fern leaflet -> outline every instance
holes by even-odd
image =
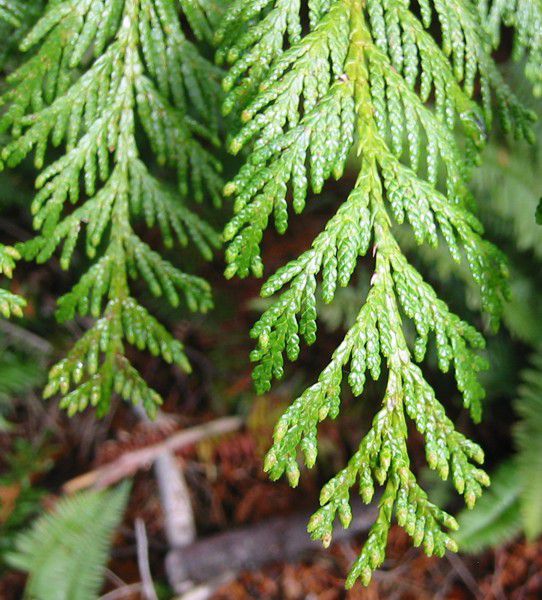
[[[104,570],[108,559],[113,534],[121,521],[128,497],[129,485],[122,485],[114,490],[98,492],[85,492],[73,497],[63,498],[57,505],[54,512],[39,517],[28,532],[21,534],[17,540],[15,552],[8,556],[8,562],[16,568],[30,573],[25,594],[37,600],[94,600],[98,597],[104,578]]]

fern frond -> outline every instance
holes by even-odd
[[[108,560],[113,534],[121,521],[128,497],[129,485],[123,485],[113,490],[98,492],[87,492],[60,500],[53,513],[39,517],[28,532],[21,534],[16,541],[16,551],[6,557],[12,566],[29,574],[26,592],[27,596],[39,600],[95,600],[98,596],[104,580],[104,571]]]
[[[542,351],[540,350],[533,355],[531,368],[524,371],[522,375],[523,383],[519,388],[515,408],[521,419],[515,430],[515,439],[517,448],[518,476],[522,489],[520,502],[523,527],[528,539],[535,539],[542,531],[542,483],[539,475],[542,471]]]
[[[35,357],[30,357],[24,353],[14,351],[13,349],[3,347],[0,361],[0,434],[12,428],[9,419],[12,414],[15,402],[14,401],[28,393],[34,388],[42,384],[43,381],[44,369],[35,359]]]
[[[507,541],[523,530],[529,539],[535,539],[542,531],[542,485],[539,477],[535,476],[542,468],[542,355],[539,351],[532,358],[532,367],[524,371],[522,375],[523,382],[519,388],[515,408],[520,418],[519,422],[515,427],[516,455],[498,468],[492,477],[492,485],[490,491],[482,498],[473,511],[465,511],[458,515],[459,531],[455,537],[461,550],[471,553],[477,553]]]
[[[465,510],[458,515],[459,530],[454,536],[461,551],[475,554],[483,551],[490,547],[495,547],[510,540],[521,531],[522,523],[520,513],[520,499],[522,492],[522,484],[518,472],[516,461],[512,459],[502,464],[492,476],[491,488],[484,495],[473,510]]]
[[[481,334],[454,314],[402,253],[394,225],[408,223],[418,244],[445,245],[457,263],[464,255],[482,296],[482,306],[496,325],[507,293],[506,266],[502,253],[483,238],[483,227],[471,211],[474,203],[468,188],[469,173],[478,160],[495,111],[504,129],[531,140],[533,114],[524,108],[504,82],[490,54],[490,39],[473,4],[465,0],[421,2],[421,18],[405,0],[346,0],[297,2],[236,0],[218,31],[219,59],[232,63],[223,84],[228,94],[223,110],[238,112],[243,127],[229,142],[233,154],[247,147],[248,160],[224,191],[234,198],[234,216],[224,231],[228,276],[262,275],[261,240],[271,217],[279,234],[287,231],[290,203],[294,213],[302,213],[310,191],[318,195],[331,177],[339,180],[353,151],[359,174],[352,190],[307,251],[274,273],[262,287],[262,296],[279,295],[251,330],[258,345],[251,355],[257,391],[267,392],[273,379],[283,376],[285,358],[296,360],[303,340],[308,345],[315,343],[317,328],[316,295],[331,303],[338,287],[348,286],[359,260],[371,251],[376,260],[370,288],[356,320],[316,382],[301,394],[278,422],[265,467],[273,479],[285,473],[293,486],[300,476],[297,457],[300,450],[308,467],[316,463],[318,422],[338,416],[344,375],[355,397],[363,394],[367,373],[374,379],[388,378],[381,410],[348,465],[322,489],[321,507],[308,526],[313,536],[329,544],[336,515],[346,527],[350,521],[350,490],[357,482],[364,502],[371,502],[375,485],[384,486],[378,518],[347,581],[350,587],[359,577],[365,585],[383,561],[392,515],[429,555],[456,548],[447,530],[456,528],[455,520],[430,502],[411,469],[407,446],[407,416],[425,438],[427,463],[444,479],[449,478],[471,508],[490,479],[477,465],[483,461],[482,450],[456,430],[417,363],[423,360],[429,340],[436,345],[439,369],[453,372],[464,403],[475,421],[480,420],[483,391],[477,376],[486,363],[477,353],[485,345]],[[412,321],[418,337],[410,347],[402,321]],[[435,20],[442,39],[434,35],[430,20]],[[306,7],[310,15],[307,31],[302,16]],[[481,103],[473,95],[477,85],[481,91]]]
[[[489,144],[484,153],[482,166],[473,176],[473,188],[480,199],[480,212],[482,219],[495,234],[511,239],[518,251],[531,253],[537,260],[542,260],[542,235],[535,218],[537,208],[542,192],[539,174],[542,167],[541,126],[536,127],[536,145],[517,145],[513,149],[505,142]]]
[[[108,409],[112,390],[118,388],[116,381],[123,381],[122,397],[133,402],[141,402],[152,416],[160,397],[148,387],[125,359],[125,342],[159,355],[186,370],[189,366],[181,344],[132,297],[130,279],[144,280],[153,296],[163,296],[175,307],[183,296],[190,310],[206,310],[211,306],[210,287],[201,279],[181,272],[139,238],[133,227],[141,219],[150,228],[158,226],[165,246],[186,245],[191,239],[207,260],[219,243],[219,235],[186,204],[189,197],[201,202],[205,196],[219,204],[221,187],[220,164],[209,150],[217,141],[218,105],[218,71],[201,55],[181,23],[185,17],[197,38],[209,37],[209,3],[155,0],[63,0],[49,4],[44,14],[22,42],[22,49],[34,52],[8,79],[10,86],[0,100],[6,107],[0,121],[0,130],[10,131],[13,137],[2,150],[2,159],[13,168],[33,151],[36,168],[41,169],[32,208],[37,237],[19,247],[25,259],[45,262],[59,249],[62,269],[70,268],[73,254],[84,235],[85,254],[94,262],[75,287],[59,301],[58,318],[63,320],[89,314],[99,320],[52,371],[45,396],[61,392],[63,405],[72,413],[92,404],[103,415]],[[145,135],[158,167],[176,174],[177,188],[158,179],[151,161],[141,159],[141,134]],[[65,152],[45,167],[47,150],[53,146],[63,147]]]
[[[13,398],[30,390],[42,381],[42,369],[34,360],[29,360],[27,356],[11,351],[6,352],[5,349],[2,354],[2,359],[0,362],[0,413],[2,413],[4,407],[9,405]]]

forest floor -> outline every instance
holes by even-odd
[[[362,435],[360,423],[366,423],[380,396],[376,388],[373,401],[359,403],[346,398],[342,415],[335,423],[322,423],[319,464],[313,472],[303,472],[299,489],[292,490],[284,481],[270,482],[262,470],[263,457],[270,442],[274,421],[303,386],[317,376],[342,333],[325,326],[318,340],[318,352],[304,352],[295,371],[269,395],[256,399],[253,393],[248,358],[250,343],[247,333],[256,314],[259,283],[254,281],[235,282],[235,292],[221,277],[222,264],[209,265],[207,276],[217,288],[217,307],[211,317],[179,321],[175,315],[168,315],[173,331],[185,345],[195,372],[189,377],[155,359],[131,356],[148,382],[164,396],[163,416],[151,425],[125,404],[114,402],[110,416],[98,421],[91,412],[69,419],[59,411],[55,401],[42,402],[38,386],[14,404],[10,430],[0,434],[0,470],[7,467],[6,455],[17,456],[17,464],[32,488],[40,490],[39,507],[49,509],[73,482],[90,471],[195,426],[233,414],[241,415],[244,425],[237,431],[199,442],[175,452],[176,463],[188,483],[199,539],[211,539],[215,534],[316,508],[321,484],[345,464]],[[363,534],[287,562],[276,562],[251,571],[245,570],[216,589],[212,597],[221,600],[258,600],[415,599],[461,600],[465,599],[526,600],[542,598],[542,541],[528,543],[520,539],[478,556],[448,555],[443,559],[429,558],[411,545],[407,536],[398,527],[391,530],[388,558],[366,590],[359,584],[345,593],[345,577],[363,542]],[[144,521],[149,542],[150,568],[159,598],[172,598],[164,561],[168,551],[162,505],[150,465],[136,473],[124,522],[115,539],[111,561],[108,568],[104,600],[144,598],[140,590],[134,522],[138,517]],[[451,406],[452,416],[469,435],[475,434],[494,462],[510,451],[510,414],[497,406],[483,426],[475,430],[458,406]],[[51,266],[38,268],[31,278],[37,293],[27,312],[35,311],[43,322],[51,321],[58,286],[63,286],[65,275],[51,278]],[[290,239],[296,239],[296,246],[270,237],[272,249],[268,263],[269,272],[296,254],[322,225],[320,216],[304,222],[302,231],[293,227]],[[18,508],[23,486],[16,480],[0,483],[0,535],[12,533],[5,526]],[[22,574],[0,570],[0,600],[20,600],[26,582]],[[412,463],[423,470],[423,445],[413,432]],[[41,364],[51,364],[48,344],[39,350]],[[75,326],[63,332],[65,338],[79,335]],[[342,315],[329,315],[328,321],[341,321]],[[45,285],[51,285],[51,294],[43,294]],[[62,347],[62,336],[54,343]],[[39,330],[34,343],[39,347]]]
[[[430,600],[466,600],[471,598],[493,600],[534,600],[542,597],[542,540],[535,543],[518,540],[478,556],[448,555],[444,558],[428,558],[418,549],[412,548],[407,535],[396,526],[391,533],[388,558],[383,568],[377,571],[367,590],[358,584],[348,592],[343,591],[346,575],[363,542],[363,534],[334,545],[329,549],[306,553],[294,561],[274,563],[255,570],[241,572],[210,595],[217,600],[303,600],[358,600]],[[245,430],[211,441],[203,442],[177,454],[179,468],[183,468],[189,485],[199,532],[204,538],[243,525],[265,522],[274,516],[294,513],[316,501],[315,478],[308,477],[301,489],[292,490],[283,483],[270,483],[262,473],[260,445],[257,430]],[[130,502],[123,525],[116,538],[108,573],[107,600],[122,598],[133,600],[146,600],[134,584],[140,580],[133,529],[134,520],[139,517],[145,522],[149,539],[151,571],[163,598],[173,597],[164,584],[167,578],[163,563],[168,549],[165,539],[162,509],[151,471],[142,471],[135,477]],[[104,443],[94,465],[105,464],[124,454],[169,436],[174,430],[170,423],[159,430],[136,424],[129,437],[125,434]],[[8,571],[0,579],[0,599],[17,600],[23,596],[24,576]],[[17,491],[0,488],[3,506],[9,493],[15,495]],[[57,496],[50,494],[43,499],[44,506],[52,506]],[[228,554],[222,558],[227,565]]]

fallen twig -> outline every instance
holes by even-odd
[[[196,535],[196,527],[188,489],[182,468],[176,461],[171,452],[167,452],[157,458],[154,466],[164,518],[164,528],[169,546],[175,548],[185,546],[194,542]]]
[[[275,518],[268,521],[226,532],[200,540],[182,548],[171,550],[166,559],[166,567],[170,583],[177,594],[186,593],[189,581],[193,586],[231,577],[240,571],[259,568],[268,563],[279,561],[291,561],[297,559],[305,552],[322,548],[321,544],[311,540],[306,530],[310,513],[298,513],[291,516]],[[347,530],[338,529],[333,540],[340,541],[367,530],[375,519],[375,509],[355,505],[352,523]]]
[[[125,453],[115,460],[101,467],[68,481],[63,487],[64,492],[69,494],[87,488],[102,489],[110,486],[144,468],[150,467],[159,456],[167,452],[173,452],[182,448],[198,442],[206,438],[231,432],[241,428],[243,421],[238,417],[225,417],[175,433],[163,441]]]
[[[141,583],[136,583],[123,586],[105,594],[98,599],[101,600],[121,600],[121,599],[133,597],[134,594],[140,591],[142,587]]]
[[[148,551],[148,542],[145,525],[141,518],[137,518],[135,522],[135,531],[137,546],[137,553],[138,565],[142,586],[142,595],[145,600],[158,600],[158,598],[154,586],[150,569]]]
[[[234,579],[234,573],[229,573],[216,578],[203,584],[190,587],[187,586],[187,591],[179,595],[175,600],[209,600],[219,588],[229,583]]]

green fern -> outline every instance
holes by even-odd
[[[0,434],[11,427],[7,418],[13,407],[13,399],[32,390],[43,382],[43,369],[37,362],[35,358],[27,355],[21,354],[10,349],[2,348],[0,363]]]
[[[515,408],[520,417],[520,421],[515,430],[515,438],[517,449],[518,475],[522,490],[520,502],[523,528],[528,538],[533,540],[542,533],[542,481],[540,475],[542,471],[542,348],[532,356],[532,367],[525,370],[522,375],[523,383],[519,388]]]
[[[461,550],[470,553],[477,553],[510,540],[522,530],[529,539],[534,539],[542,533],[542,483],[538,475],[542,470],[542,352],[538,351],[532,358],[532,367],[524,371],[522,375],[523,383],[519,386],[515,409],[521,420],[515,427],[516,455],[500,466],[493,475],[491,488],[472,511],[464,511],[458,515],[459,531],[455,538]]]
[[[128,496],[129,486],[123,485],[114,490],[98,492],[87,492],[59,501],[54,512],[39,518],[28,532],[20,535],[16,543],[16,551],[7,558],[12,566],[29,574],[25,595],[36,600],[96,600],[103,583],[105,567],[108,559],[113,533],[121,521]]]
[[[42,440],[37,443],[31,443],[21,437],[14,437],[11,449],[2,455],[2,473],[0,477],[0,488],[17,489],[17,496],[12,505],[4,506],[0,500],[0,507],[3,513],[0,522],[0,575],[6,570],[5,557],[14,550],[17,537],[42,511],[42,501],[46,491],[37,485],[36,481],[44,473],[50,470],[53,465],[51,457],[55,449]],[[21,386],[20,379],[18,383],[12,382],[13,387]]]
[[[506,241],[511,251],[527,253],[542,263],[542,232],[536,222],[535,216],[542,192],[542,183],[540,179],[540,172],[542,168],[542,122],[538,120],[534,129],[536,136],[535,144],[516,144],[512,145],[503,139],[493,140],[484,151],[482,167],[473,174],[472,188],[480,201],[480,217],[493,236]],[[516,70],[507,70],[509,79],[517,90],[521,83]],[[538,116],[542,116],[542,105],[539,101],[535,107]],[[527,95],[520,92],[523,97]]]
[[[228,94],[223,110],[238,114],[243,125],[229,143],[233,154],[248,147],[248,157],[238,174],[225,188],[225,194],[234,197],[234,216],[225,229],[227,276],[263,275],[260,245],[271,217],[279,234],[287,230],[290,202],[294,213],[302,213],[310,190],[318,195],[329,178],[341,179],[348,158],[354,151],[358,174],[352,190],[308,250],[272,275],[261,289],[264,297],[280,294],[251,330],[258,344],[252,355],[256,388],[261,394],[269,389],[272,378],[282,378],[285,359],[296,360],[302,340],[309,345],[316,341],[316,294],[331,303],[338,287],[348,286],[360,257],[373,253],[374,267],[370,288],[355,321],[317,381],[297,398],[279,421],[265,467],[274,480],[284,473],[295,487],[300,475],[297,459],[300,449],[309,468],[316,461],[318,422],[338,415],[345,372],[353,396],[362,396],[367,372],[373,379],[388,378],[381,410],[346,468],[323,487],[320,508],[310,520],[309,531],[328,545],[336,515],[346,528],[351,521],[350,492],[357,483],[364,502],[372,501],[375,485],[384,486],[378,516],[365,545],[348,578],[347,587],[360,578],[365,585],[384,560],[387,537],[393,516],[428,554],[440,554],[457,546],[446,530],[457,528],[455,520],[429,501],[411,468],[407,447],[407,416],[425,438],[427,463],[444,479],[449,478],[471,508],[490,479],[476,464],[483,462],[483,450],[456,430],[417,363],[423,360],[430,336],[435,342],[441,371],[453,370],[460,393],[475,422],[480,419],[483,391],[477,376],[486,363],[478,354],[485,342],[476,330],[453,314],[403,254],[396,235],[396,224],[409,223],[418,244],[446,244],[456,262],[464,255],[482,295],[482,306],[496,326],[507,294],[505,261],[501,253],[482,237],[483,228],[471,210],[474,204],[467,185],[470,170],[477,163],[495,112],[504,130],[532,140],[532,113],[525,110],[504,82],[490,55],[492,39],[474,4],[465,0],[419,2],[420,16],[407,0],[310,0],[306,2],[278,0],[236,0],[218,30],[219,61],[231,63],[223,84]],[[413,321],[418,340],[410,347],[403,326],[404,318]],[[472,97],[477,86],[481,92],[481,104]],[[302,16],[307,9],[310,20],[306,30]]]
[[[206,193],[217,205],[220,200],[220,165],[207,147],[217,142],[218,72],[199,52],[189,36],[204,39],[210,37],[209,3],[156,0],[61,0],[49,3],[43,15],[23,41],[20,48],[33,54],[8,78],[9,88],[0,99],[6,110],[0,120],[0,131],[10,130],[13,138],[1,151],[2,160],[13,168],[33,151],[35,166],[42,170],[37,180],[38,192],[31,206],[39,236],[19,247],[25,259],[46,262],[60,246],[60,265],[67,270],[83,230],[86,254],[93,263],[72,290],[60,299],[57,315],[60,322],[89,314],[97,321],[51,371],[44,396],[63,395],[61,405],[71,414],[93,405],[102,416],[108,409],[113,390],[126,400],[142,404],[152,417],[162,399],[149,387],[124,355],[126,342],[189,371],[189,365],[182,345],[132,295],[130,280],[143,279],[154,296],[162,296],[176,308],[183,298],[190,310],[208,311],[212,303],[210,285],[200,278],[180,271],[141,239],[133,226],[142,219],[148,228],[159,228],[165,247],[185,246],[191,238],[203,256],[209,259],[220,238],[206,222],[186,205],[189,197],[201,203]],[[44,167],[49,146],[64,148],[60,156]],[[176,174],[177,186],[172,186],[157,176],[164,169]],[[156,161],[143,160],[141,150],[148,143]],[[191,33],[183,31],[182,18],[190,24]]]
[[[455,537],[461,551],[468,553],[479,553],[491,547],[495,547],[510,540],[521,531],[520,501],[522,487],[515,461],[511,460],[501,465],[493,474],[491,480],[491,488],[480,500],[475,508],[471,511],[465,510],[457,516],[460,527]]]

